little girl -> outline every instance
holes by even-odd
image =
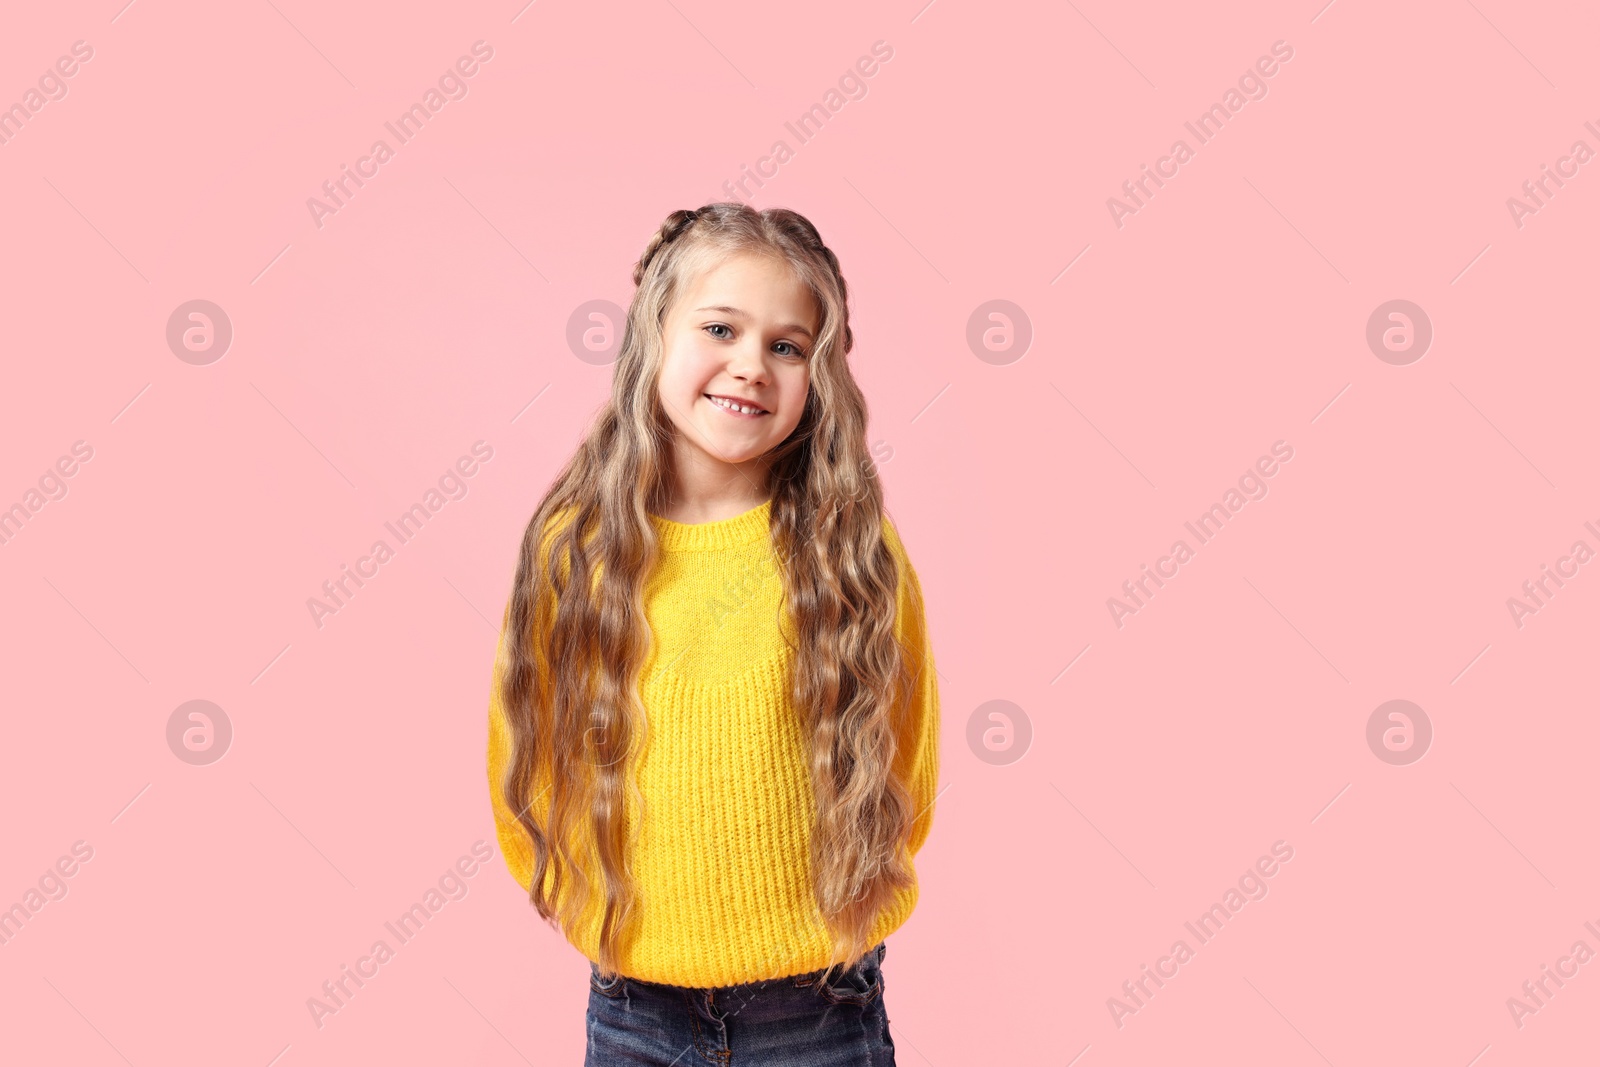
[[[845,360],[853,344],[840,265],[809,220],[792,211],[718,202],[670,214],[641,255],[609,401],[528,522],[511,591],[491,688],[488,765],[494,817],[504,860],[540,915],[591,961],[586,1067],[747,1063],[764,1067],[894,1064],[881,973],[886,937],[908,919],[919,896],[913,861],[931,827],[938,772],[939,699],[919,580],[888,517],[865,437],[867,406]]]

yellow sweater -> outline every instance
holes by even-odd
[[[624,948],[619,970],[631,978],[683,986],[717,987],[804,973],[827,965],[829,942],[811,891],[810,832],[815,804],[800,721],[785,686],[793,654],[779,634],[782,582],[770,537],[770,500],[736,517],[688,525],[653,516],[662,556],[645,589],[646,612],[654,640],[640,679],[640,694],[649,719],[646,743],[635,770],[646,808],[631,859],[639,891],[637,938]],[[884,536],[901,569],[896,628],[902,643],[921,664],[908,735],[900,737],[897,767],[908,770],[917,818],[908,849],[914,857],[930,831],[938,776],[939,714],[937,683],[918,580],[893,525],[884,519]],[[489,716],[488,776],[498,839],[509,870],[526,892],[532,880],[532,843],[502,799],[500,785],[512,743],[498,691],[506,654],[503,633],[492,683]],[[909,918],[919,895],[914,885],[879,914],[869,945],[888,936]],[[564,931],[569,943],[597,963],[601,907],[593,900],[580,929]],[[630,803],[630,827],[641,816]]]

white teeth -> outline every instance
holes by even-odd
[[[725,408],[748,414],[755,414],[761,411],[761,409],[743,406],[717,397],[709,397],[713,402]]]

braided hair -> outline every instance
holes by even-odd
[[[633,270],[633,280],[636,287],[641,286],[652,263],[690,229],[718,231],[737,227],[749,231],[763,231],[769,235],[781,237],[825,263],[836,287],[843,314],[840,323],[840,342],[845,355],[853,349],[853,335],[849,325],[847,309],[848,289],[836,254],[827,246],[813,223],[803,215],[787,209],[777,208],[759,211],[739,202],[713,202],[696,209],[678,209],[669,214],[647,244]]]
[[[662,247],[673,242],[700,217],[700,211],[709,209],[680,209],[671,213],[647,245],[633,271],[633,279],[635,286],[639,286],[651,262]]]

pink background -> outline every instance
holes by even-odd
[[[477,2],[424,6],[113,1],[19,8],[0,37],[0,104],[19,99],[79,39],[95,54],[0,152],[5,231],[0,505],[10,506],[81,439],[94,454],[0,551],[0,597],[6,605],[0,905],[18,900],[80,839],[94,855],[0,952],[1,1060],[106,1064],[580,1063],[588,965],[534,916],[497,857],[320,1030],[305,1003],[493,828],[483,761],[493,643],[525,520],[607,392],[610,372],[567,347],[567,318],[587,300],[629,301],[631,264],[668,211],[703,204],[783,138],[796,153],[752,200],[805,212],[838,253],[851,288],[856,353],[889,502],[927,591],[943,704],[942,792],[914,917],[889,940],[886,999],[901,1063],[1551,1064],[1593,1054],[1600,962],[1591,961],[1519,1029],[1505,1003],[1600,923],[1595,831],[1595,622],[1600,566],[1591,562],[1519,629],[1505,603],[1600,521],[1594,434],[1594,247],[1600,164],[1593,161],[1519,228],[1505,202],[1600,123],[1595,11],[1578,3],[1120,5],[816,4]],[[1295,451],[1253,500],[1121,629],[1105,605],[1279,439]],[[305,205],[479,39],[495,52],[447,105],[320,229]],[[1108,1002],[1279,839],[1295,857],[1135,1015],[1114,1024]],[[1282,39],[1295,56],[1120,229],[1105,206],[1247,70]],[[480,439],[494,456],[338,613],[315,625],[305,603],[376,540]],[[1367,747],[1367,719],[1392,698],[1419,704],[1435,732],[1424,759],[1392,766]],[[1395,298],[1424,308],[1435,336],[1421,360],[1392,366],[1366,345],[1368,316]],[[221,706],[235,733],[223,760],[195,767],[167,747],[168,718],[195,698]],[[194,298],[222,306],[235,333],[223,359],[193,366],[166,345],[167,319]],[[1025,758],[995,766],[968,744],[969,721],[991,699],[1018,704],[1033,730]],[[785,129],[881,39],[894,54],[806,145]],[[1033,343],[990,363],[967,346],[968,318],[997,298],[1024,309]]]

